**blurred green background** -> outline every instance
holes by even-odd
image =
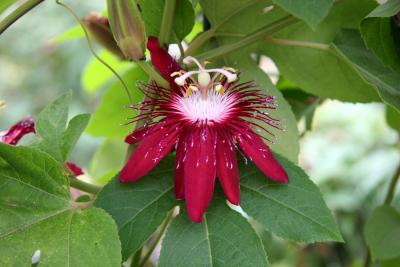
[[[387,125],[385,117],[385,107],[381,104],[352,104],[326,100],[316,109],[311,131],[305,133],[301,139],[301,152],[299,160],[301,165],[320,188],[329,207],[334,210],[346,241],[346,244],[316,245],[302,246],[282,241],[265,233],[264,243],[268,247],[270,260],[275,266],[360,266],[365,249],[361,232],[365,219],[372,209],[382,202],[389,180],[400,161],[399,135]],[[68,90],[73,90],[73,103],[71,107],[70,115],[86,112],[92,113],[96,108],[104,91],[100,89],[91,93],[83,89],[82,73],[93,57],[88,49],[85,39],[75,39],[63,42],[55,41],[56,37],[76,24],[71,15],[51,1],[47,1],[21,19],[0,37],[0,100],[6,101],[7,107],[0,115],[0,130],[4,130],[17,121],[29,115],[35,115],[49,102]],[[101,166],[115,160],[115,153],[123,150],[122,142],[109,143],[101,148],[109,154],[91,163],[95,150],[103,139],[84,133],[70,159],[88,171],[89,166]],[[70,3],[82,18],[92,11],[102,12],[105,8],[105,1],[82,1]],[[400,198],[398,193],[394,204],[400,204]],[[304,121],[299,121],[299,127],[304,129]],[[117,162],[124,155],[118,155]],[[97,176],[93,171],[88,173]],[[99,80],[103,79],[99,73]]]

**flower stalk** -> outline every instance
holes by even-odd
[[[13,11],[1,21],[0,22],[0,34],[1,34],[9,27],[21,17],[27,13],[32,9],[39,4],[45,0],[27,0]]]
[[[72,175],[69,176],[70,184],[70,186],[80,190],[88,193],[97,194],[102,188],[102,186],[92,184],[81,180]]]
[[[259,30],[248,35],[242,39],[234,43],[228,45],[224,45],[209,51],[203,53],[198,55],[197,57],[200,61],[211,60],[233,52],[238,50],[251,44],[263,38],[268,35],[275,33],[284,28],[298,21],[297,19],[289,15]]]
[[[176,4],[176,0],[166,0],[165,3],[164,7],[163,14],[160,31],[159,36],[160,45],[165,46],[169,43],[169,41],[171,34],[172,29],[175,10]]]

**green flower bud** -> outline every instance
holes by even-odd
[[[117,43],[123,53],[128,59],[135,60],[139,60],[144,58],[146,39],[145,26],[140,13],[139,9],[135,0],[108,0],[107,5],[109,17],[109,20],[112,32]]]
[[[88,16],[83,19],[83,23],[90,34],[98,43],[117,56],[122,59],[125,57],[116,42],[111,31],[108,19],[98,14],[93,12]]]

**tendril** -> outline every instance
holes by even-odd
[[[90,51],[96,59],[112,72],[122,84],[130,102],[133,103],[133,100],[128,88],[126,84],[123,80],[121,76],[106,62],[94,51],[93,45],[90,38],[86,28],[85,27],[81,21],[78,16],[73,10],[72,8],[58,0],[54,1],[59,5],[66,9],[74,18],[79,24],[83,31]]]

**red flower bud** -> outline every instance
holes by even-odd
[[[111,31],[108,19],[96,13],[92,13],[83,19],[83,23],[90,34],[98,43],[117,56],[122,59],[125,57],[116,42]]]
[[[29,133],[35,133],[35,123],[33,119],[34,118],[29,117],[22,120],[15,124],[4,134],[0,136],[0,141],[7,144],[16,145],[23,136]]]

